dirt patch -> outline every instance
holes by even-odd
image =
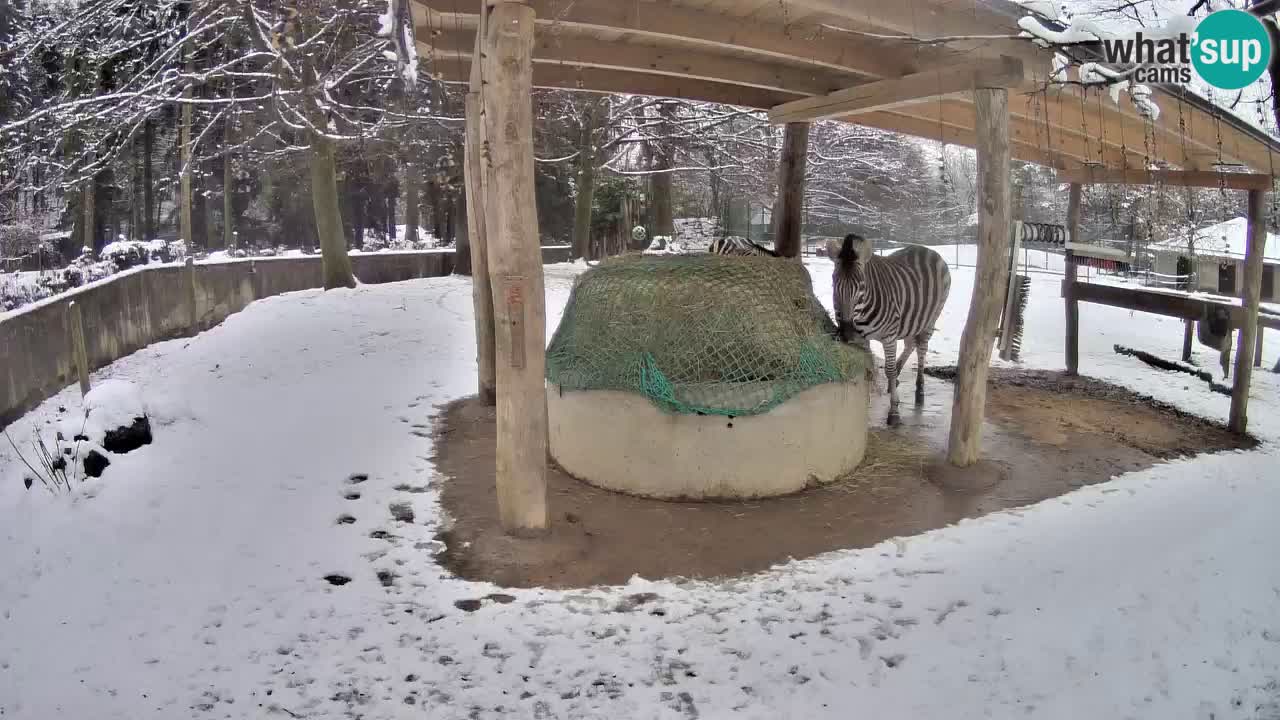
[[[763,570],[778,563],[837,549],[871,546],[891,537],[915,534],[1004,508],[1029,504],[1178,456],[1255,446],[1255,440],[1231,436],[1223,427],[1113,385],[1052,372],[993,370],[983,431],[984,459],[999,471],[999,483],[934,482],[937,456],[945,449],[952,391],[953,368],[931,369],[924,405],[914,408],[904,400],[901,426],[886,428],[887,397],[874,395],[867,457],[858,470],[845,480],[787,497],[743,502],[668,502],[642,499],[598,489],[570,477],[552,463],[548,473],[548,497],[552,528],[543,538],[521,539],[505,536],[498,527],[494,481],[494,411],[468,398],[445,407],[436,426],[437,467],[446,477],[441,501],[453,524],[441,536],[446,548],[439,559],[457,575],[511,587],[575,587],[624,583],[632,576],[713,578]]]

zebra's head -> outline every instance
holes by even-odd
[[[855,233],[850,233],[844,237],[842,244],[830,239],[827,246],[827,253],[834,263],[833,278],[833,302],[840,339],[845,342],[852,342],[861,337],[854,325],[855,310],[866,294],[865,272],[865,264],[872,255],[872,247],[870,241]]]

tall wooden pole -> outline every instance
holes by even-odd
[[[545,378],[545,299],[534,185],[534,164],[532,130],[532,56],[535,15],[533,8],[521,2],[500,2],[492,7],[486,20],[481,93],[485,129],[487,186],[485,229],[495,317],[497,396],[496,480],[500,522],[510,535],[537,532],[547,528],[546,492],[547,428]]]
[[[792,122],[785,125],[782,153],[779,159],[777,179],[778,185],[778,201],[775,206],[773,222],[775,250],[783,257],[798,257],[800,253],[803,218],[804,192],[807,158],[808,139],[810,124],[806,122]]]
[[[1065,267],[1064,292],[1066,319],[1066,341],[1065,346],[1067,375],[1078,375],[1079,363],[1079,304],[1074,293],[1074,284],[1077,279],[1077,267],[1072,251],[1068,249],[1065,253]],[[1070,183],[1069,188],[1067,219],[1068,242],[1074,244],[1079,242],[1079,230],[1082,201],[1082,186],[1078,183]]]
[[[1250,190],[1248,194],[1248,244],[1246,249],[1243,291],[1244,323],[1240,329],[1237,349],[1228,426],[1229,431],[1242,434],[1247,430],[1247,408],[1258,323],[1264,250],[1266,238],[1264,191]]]
[[[477,90],[466,94],[465,103],[464,183],[468,200],[466,217],[471,256],[478,373],[478,393],[482,403],[489,406],[496,404],[496,397],[494,305],[489,273],[488,251],[485,236],[485,209],[491,201],[485,197],[482,185],[483,169],[481,163],[481,131],[480,94]]]
[[[1008,91],[1002,88],[979,88],[974,91],[976,112],[977,179],[979,191],[978,253],[974,286],[967,319],[960,346],[947,456],[948,463],[958,467],[968,467],[979,460],[988,371],[994,337],[1008,281],[1007,263],[1011,224],[1009,175],[1010,161]]]

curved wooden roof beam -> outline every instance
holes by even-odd
[[[736,54],[748,53],[762,55],[762,59],[816,65],[855,74],[865,79],[894,77],[915,71],[922,65],[952,53],[940,48],[893,48],[865,40],[858,40],[813,26],[796,25],[781,27],[719,13],[662,3],[609,0],[527,0],[535,10],[540,37],[545,30],[570,34],[593,33],[634,33],[688,46],[702,46]],[[472,0],[457,3],[467,11],[457,11],[448,0],[417,0],[414,4],[423,10],[415,13],[415,25],[444,29],[475,28],[478,4]]]
[[[581,68],[555,63],[535,63],[533,67],[533,86],[540,88],[550,88],[599,93],[650,95],[763,109],[801,96],[765,89],[712,82],[704,80],[597,68]],[[441,63],[436,69],[442,81],[457,83],[470,82],[470,65],[453,60]]]
[[[703,51],[621,42],[606,42],[587,36],[571,34],[557,35],[545,33],[535,37],[534,64],[554,64],[569,67],[586,67],[628,72],[638,72],[737,85],[784,92],[791,96],[823,94],[848,84],[849,75],[819,67],[806,68],[735,57]],[[420,46],[430,47],[434,57],[444,62],[469,61],[473,50],[474,30],[445,30],[435,34],[420,30],[418,36]]]

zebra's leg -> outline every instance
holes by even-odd
[[[887,424],[891,426],[899,423],[897,388],[898,373],[896,353],[897,341],[883,341],[885,372],[890,402]]]
[[[925,358],[927,353],[930,336],[928,333],[921,333],[917,338],[916,346],[917,362],[917,373],[916,382],[915,401],[917,405],[922,405],[924,401],[924,374]]]
[[[903,347],[903,352],[898,356],[895,367],[899,375],[902,371],[906,367],[912,353],[916,350],[917,344],[917,338],[913,337],[904,338]]]

